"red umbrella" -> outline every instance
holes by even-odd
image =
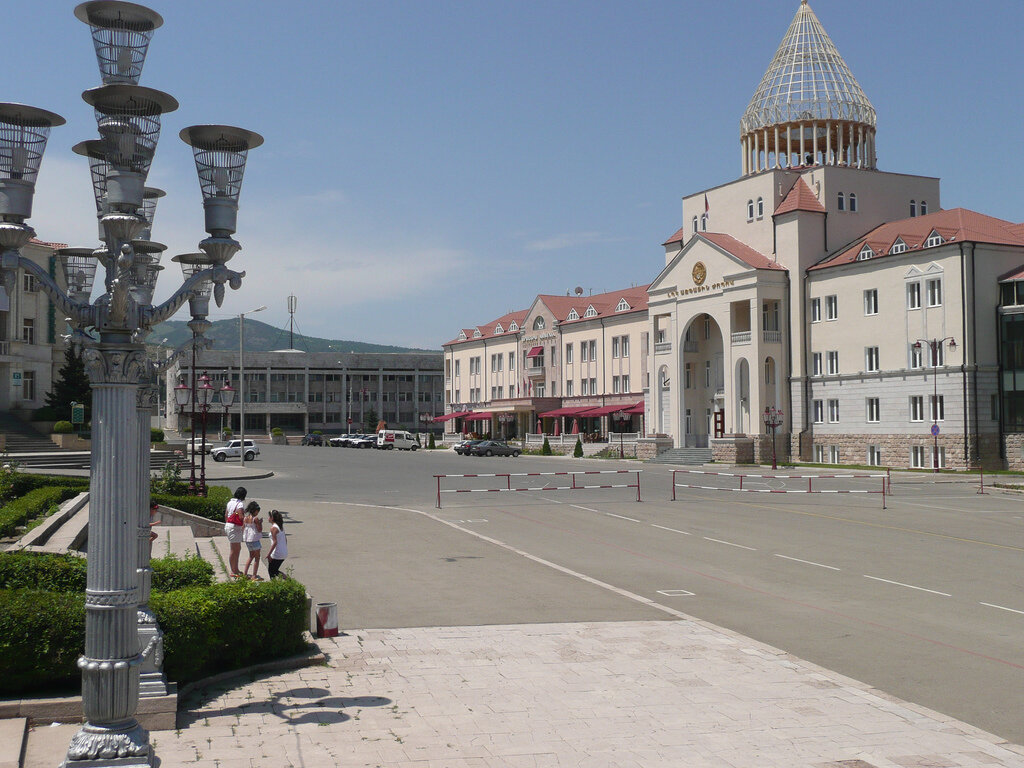
[[[543,434],[543,430],[542,421],[540,417],[538,417],[537,422],[537,433],[539,434]]]
[[[554,436],[560,436],[560,427],[561,417],[556,417],[554,423]]]
[[[571,433],[575,435],[579,433],[579,420],[574,418],[573,423],[572,429]]]

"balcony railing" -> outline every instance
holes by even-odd
[[[696,353],[698,350],[698,344],[696,341],[684,340],[683,345],[683,349],[684,353]]]
[[[741,332],[733,332],[731,335],[731,341],[733,345],[745,345],[751,343],[752,336],[751,331],[743,331]]]
[[[655,350],[655,354],[661,354],[670,353],[672,349],[672,342],[656,342],[654,346]]]
[[[10,356],[10,342],[5,340],[0,341],[0,356]]]
[[[763,333],[763,339],[765,343],[782,344],[782,332],[778,330],[765,330]]]

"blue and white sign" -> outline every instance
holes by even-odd
[[[931,434],[934,436],[938,436],[940,432],[940,429],[938,424],[933,424],[931,428]]]

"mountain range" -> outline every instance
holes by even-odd
[[[245,323],[245,350],[257,352],[294,348],[311,353],[322,352],[396,353],[409,352],[438,351],[354,341],[325,339],[307,336],[297,333],[292,336],[288,330],[280,329],[253,319],[247,319]],[[154,327],[146,341],[149,344],[174,348],[186,342],[192,336],[186,321],[167,321]],[[214,321],[207,335],[213,341],[212,350],[237,350],[239,346],[238,317]]]

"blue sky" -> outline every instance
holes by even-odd
[[[158,208],[154,238],[169,245],[166,256],[191,251],[204,236],[201,200],[189,149],[176,137],[182,126],[199,123],[230,123],[263,133],[267,144],[250,154],[236,236],[244,248],[230,265],[249,273],[241,291],[231,292],[214,319],[267,304],[259,319],[282,327],[287,321],[286,296],[298,296],[297,327],[309,335],[435,348],[464,328],[527,306],[537,293],[559,293],[578,285],[595,292],[651,281],[664,264],[661,242],[681,225],[680,197],[739,176],[738,121],[799,5],[798,0],[513,2],[166,0],[148,4],[163,15],[141,83],[174,94],[182,108],[167,116],[149,182],[169,192]],[[1020,28],[1024,27],[1024,3],[996,0],[977,6],[949,0],[882,2],[814,0],[810,3],[879,113],[878,154],[881,169],[943,177],[943,207],[963,206],[1015,221],[1024,220]],[[95,124],[79,93],[100,83],[87,28],[73,17],[74,2],[34,0],[5,8],[6,27],[23,31],[28,42],[9,51],[26,59],[15,78],[8,67],[0,98],[47,108],[68,118],[68,125],[54,130],[39,179],[32,223],[41,239],[94,246],[96,231],[87,165],[69,147],[96,134]],[[176,265],[168,265],[156,295],[164,298],[180,283]]]

